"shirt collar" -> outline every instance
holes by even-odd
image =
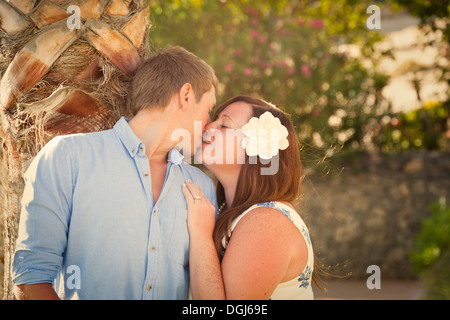
[[[124,117],[121,117],[118,122],[114,125],[113,129],[115,130],[123,144],[129,153],[131,157],[135,156],[141,144],[143,145],[142,141],[138,138],[132,130],[128,123],[129,119]]]
[[[145,147],[141,140],[137,137],[131,128],[128,123],[129,119],[122,116],[115,125],[113,129],[115,130],[123,144],[129,153],[132,158],[140,151],[145,153]],[[175,148],[174,148],[168,152],[168,162],[171,162],[173,164],[180,164],[185,157]]]
[[[176,148],[173,148],[173,149],[169,151],[168,156],[168,161],[172,163],[177,165],[182,163],[181,162],[183,161],[184,157]]]

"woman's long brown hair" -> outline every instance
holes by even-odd
[[[287,128],[289,145],[287,149],[279,151],[278,158],[279,167],[277,172],[272,175],[261,175],[261,168],[266,168],[270,167],[270,163],[264,164],[257,159],[256,164],[253,158],[251,162],[249,156],[245,154],[245,162],[241,168],[232,205],[219,214],[216,223],[213,235],[215,245],[219,258],[222,259],[222,253],[224,249],[222,245],[222,239],[225,235],[227,242],[229,241],[228,231],[233,220],[243,212],[254,204],[271,201],[281,201],[292,202],[299,199],[302,174],[302,169],[299,148],[299,143],[294,126],[287,113],[267,102],[263,100],[247,96],[237,96],[226,101],[219,106],[214,115],[212,121],[216,120],[221,112],[229,105],[236,102],[242,102],[246,103],[252,107],[254,117],[258,117],[267,111],[271,112],[274,116],[280,119],[281,124]],[[224,189],[220,182],[216,181],[217,200],[220,205],[225,201],[225,196]],[[320,287],[317,281],[317,277],[316,272],[313,272],[313,281]]]

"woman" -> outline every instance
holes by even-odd
[[[191,291],[193,299],[313,299],[311,284],[314,259],[308,231],[303,221],[290,203],[298,198],[301,176],[301,167],[298,144],[293,124],[285,113],[265,101],[246,96],[238,96],[227,101],[218,108],[211,122],[207,125],[201,154],[203,163],[217,178],[217,199],[220,207],[216,222],[214,207],[199,188],[188,180],[182,187],[188,206],[188,225],[190,237],[190,255]],[[270,133],[260,133],[271,127]]]

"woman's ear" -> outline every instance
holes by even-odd
[[[180,92],[180,104],[182,109],[184,110],[189,108],[190,104],[190,99],[192,99],[193,95],[193,91],[192,87],[189,83],[185,83],[181,88],[179,92]]]

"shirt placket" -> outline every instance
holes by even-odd
[[[157,264],[157,258],[152,256],[156,253],[156,241],[159,236],[159,232],[158,223],[151,223],[154,216],[155,209],[153,200],[150,165],[143,146],[141,142],[138,147],[133,149],[132,151],[141,182],[146,194],[148,204],[152,211],[149,217],[149,233],[147,249],[147,267],[143,287],[143,299],[151,299],[153,290],[155,286],[155,279],[151,271],[156,270]]]
[[[147,157],[145,157],[146,166],[143,164],[144,174],[140,174],[143,184],[148,187],[149,192],[146,194],[152,206],[152,210],[149,223],[149,234],[147,250],[147,267],[143,292],[143,300],[149,300],[154,298],[156,285],[158,280],[158,264],[160,261],[161,252],[160,254],[158,244],[161,237],[160,221],[158,220],[164,216],[159,216],[158,208],[160,203],[163,199],[169,186],[171,174],[171,163],[168,163],[167,171],[164,183],[159,197],[157,203],[153,203],[153,197],[151,185],[151,173]]]
[[[156,220],[157,210],[156,205],[153,209],[150,220],[155,223],[150,223],[149,237],[148,246],[147,260],[148,260],[146,273],[144,290],[143,295],[144,300],[152,299],[154,295],[156,284],[157,279],[158,261],[158,240],[160,237],[160,231],[159,224]]]

